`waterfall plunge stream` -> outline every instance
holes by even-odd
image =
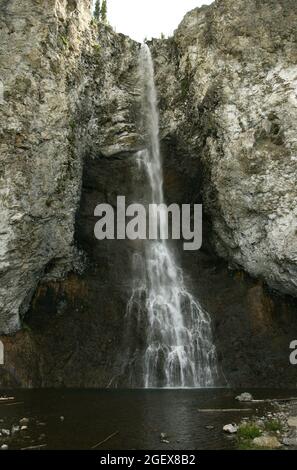
[[[210,320],[209,316],[199,303],[187,290],[184,283],[182,270],[177,264],[175,257],[166,240],[146,240],[143,254],[135,255],[135,267],[136,271],[133,292],[127,307],[126,318],[129,330],[144,335],[144,350],[129,351],[128,370],[131,383],[136,372],[135,367],[136,358],[140,355],[141,371],[143,378],[143,386],[147,388],[154,387],[205,387],[214,385],[217,373],[215,348],[213,344]],[[149,191],[148,202],[154,204],[164,203],[163,184],[163,176],[159,138],[159,120],[156,89],[154,79],[154,67],[149,47],[143,44],[140,55],[140,80],[143,121],[147,142],[146,149],[138,153],[138,160],[148,184]],[[160,224],[167,223],[161,213]]]

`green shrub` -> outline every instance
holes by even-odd
[[[69,45],[67,37],[63,35],[60,35],[60,39],[61,39],[62,43],[65,47],[69,47],[67,46]]]
[[[101,11],[101,18],[102,22],[106,23],[107,21],[107,0],[103,0],[102,2]]]
[[[101,13],[101,7],[100,0],[96,0],[95,5],[94,15],[95,19],[99,21]]]
[[[282,430],[282,424],[279,420],[275,419],[274,420],[266,421],[265,424],[265,430],[271,432],[283,431]]]
[[[100,53],[101,49],[101,48],[100,44],[95,44],[94,43],[93,48],[96,53]]]
[[[247,440],[252,440],[257,437],[260,437],[262,433],[261,429],[259,427],[252,423],[247,423],[242,425],[241,425],[238,430],[238,436],[240,439]]]

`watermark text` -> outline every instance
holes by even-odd
[[[141,204],[131,204],[126,207],[126,203],[125,196],[118,196],[116,209],[111,205],[106,203],[97,205],[94,212],[95,217],[100,218],[95,225],[94,233],[97,240],[121,240],[125,239],[134,240],[167,240],[171,238],[173,240],[184,240],[183,246],[184,250],[189,251],[199,250],[202,245],[202,204],[184,204],[180,206],[172,203],[169,207],[165,204],[150,204],[146,207]]]

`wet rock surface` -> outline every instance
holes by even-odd
[[[250,393],[246,392],[242,393],[242,394],[237,396],[236,399],[237,400],[241,402],[251,402],[253,399],[252,395]]]

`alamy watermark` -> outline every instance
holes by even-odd
[[[96,239],[101,240],[121,240],[125,239],[134,240],[167,240],[171,238],[173,240],[184,240],[183,246],[184,250],[190,251],[199,250],[202,245],[202,204],[184,204],[180,206],[172,203],[169,207],[165,204],[149,204],[147,207],[141,204],[131,204],[126,207],[126,203],[125,196],[118,196],[116,211],[112,205],[106,203],[97,205],[93,214],[101,219],[95,225],[94,232]]]
[[[0,341],[0,365],[4,365],[4,346],[1,340]]]
[[[0,105],[4,104],[4,84],[2,80],[0,78]]]
[[[293,340],[290,344],[290,349],[293,350],[290,355],[289,360],[291,365],[297,365],[297,340]]]

